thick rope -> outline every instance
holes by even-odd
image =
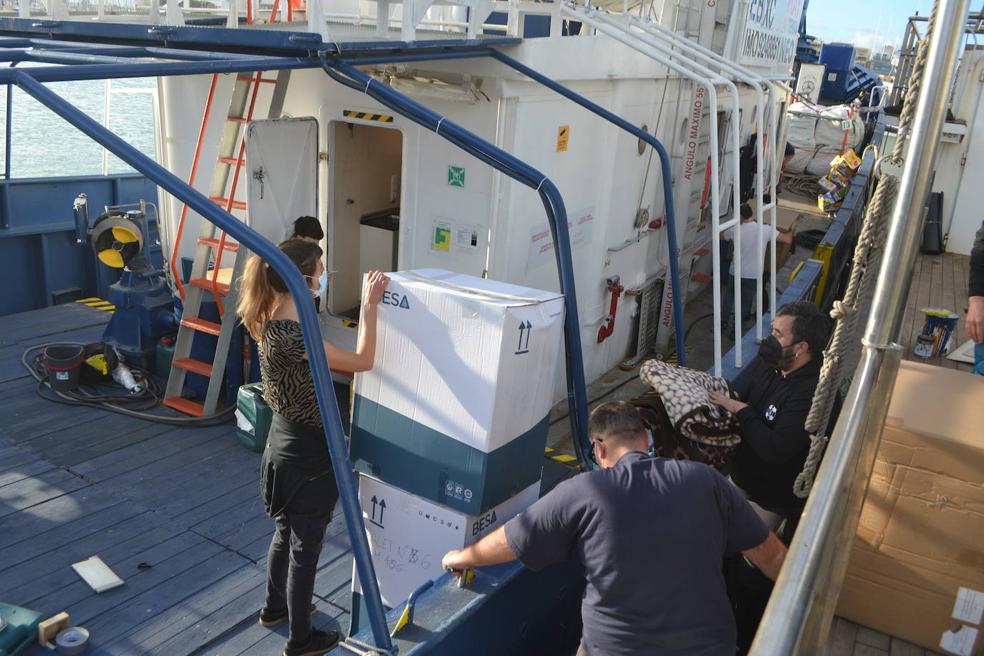
[[[827,429],[837,395],[845,378],[842,374],[847,363],[856,361],[860,351],[860,342],[857,331],[859,317],[869,305],[884,248],[888,224],[887,219],[895,203],[900,180],[890,175],[881,175],[867,208],[854,254],[849,281],[843,299],[835,302],[830,314],[836,323],[830,342],[823,353],[824,359],[805,428],[810,433],[811,445],[803,469],[794,482],[793,493],[800,498],[806,498],[810,493],[828,441]],[[901,165],[904,148],[923,82],[923,72],[928,58],[929,42],[934,30],[938,6],[934,1],[925,37],[920,43],[904,105],[899,120],[899,134],[892,151],[886,160]]]

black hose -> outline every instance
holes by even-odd
[[[705,319],[715,317],[713,312],[701,316],[693,320],[690,325],[686,329],[684,335],[684,341],[685,343],[692,329],[700,322]]]
[[[37,382],[36,392],[42,399],[66,405],[93,407],[141,420],[171,425],[190,426],[211,426],[223,423],[229,419],[236,409],[234,405],[214,415],[203,417],[177,417],[156,414],[149,412],[160,407],[164,391],[148,372],[142,369],[131,367],[131,371],[143,389],[138,393],[112,393],[107,390],[108,385],[80,385],[77,389],[70,392],[61,392],[51,388],[39,353],[32,358],[31,353],[44,349],[49,344],[41,344],[27,348],[22,355],[21,363]]]

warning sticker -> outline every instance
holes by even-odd
[[[556,152],[566,152],[568,149],[570,133],[570,125],[563,125],[558,127],[556,147]]]
[[[958,620],[972,624],[980,624],[984,613],[984,592],[974,590],[962,587],[960,586],[952,614],[952,617]]]

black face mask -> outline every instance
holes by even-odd
[[[792,346],[784,347],[775,336],[771,335],[761,341],[759,345],[758,356],[762,361],[768,365],[780,370],[785,370],[792,364],[795,359],[795,354]]]

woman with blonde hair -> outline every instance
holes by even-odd
[[[322,543],[338,494],[295,304],[282,278],[256,255],[245,266],[237,311],[249,333],[257,341],[265,399],[275,413],[261,462],[261,493],[267,513],[275,520],[275,529],[268,553],[266,601],[259,615],[259,624],[269,627],[289,619],[289,637],[283,656],[303,656],[321,654],[331,649],[339,640],[338,632],[313,629],[311,623],[313,589]],[[379,271],[370,271],[364,288],[359,341],[355,351],[341,350],[324,341],[325,352],[332,369],[350,372],[365,371],[373,366],[376,342],[377,307],[389,279]],[[321,262],[323,251],[316,243],[291,238],[278,247],[297,266],[315,297],[323,295],[329,279]]]

